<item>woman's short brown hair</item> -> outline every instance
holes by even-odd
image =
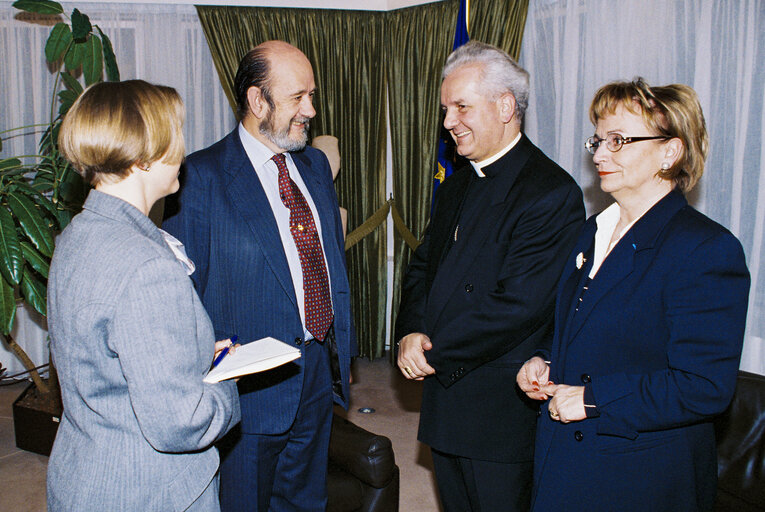
[[[683,146],[679,156],[672,167],[666,170],[658,170],[659,177],[670,180],[684,192],[689,192],[702,176],[709,143],[704,116],[696,93],[691,87],[681,84],[674,84],[658,87],[650,87],[641,77],[629,82],[613,82],[602,87],[596,92],[590,108],[590,120],[596,125],[598,120],[615,113],[618,106],[622,106],[634,114],[641,115],[647,127],[656,134],[679,139]]]
[[[185,115],[182,100],[175,89],[164,86],[154,85],[141,80],[130,80],[121,82],[104,82],[95,84],[85,90],[75,102],[64,118],[58,138],[60,152],[78,170],[85,180],[95,186],[104,179],[119,181],[128,175],[133,164],[143,167],[161,159],[168,163],[181,163],[185,150],[182,129]]]

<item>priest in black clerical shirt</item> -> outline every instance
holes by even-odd
[[[520,131],[528,97],[528,74],[508,54],[492,46],[473,41],[452,52],[442,73],[441,99],[445,126],[457,144],[457,152],[471,163],[455,172],[438,188],[431,220],[421,244],[412,257],[405,278],[396,329],[398,344],[398,365],[406,378],[424,381],[418,440],[431,446],[437,483],[445,511],[523,511],[529,509],[537,405],[528,400],[514,383],[519,367],[533,355],[550,350],[555,290],[565,259],[585,218],[580,186],[562,169],[547,157]]]

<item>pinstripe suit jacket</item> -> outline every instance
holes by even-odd
[[[216,144],[190,155],[186,160],[180,192],[167,203],[163,228],[182,241],[198,269],[192,276],[199,294],[212,320],[218,340],[237,334],[243,343],[270,335],[287,343],[294,343],[302,349],[303,327],[288,263],[273,213],[265,192],[240,140],[237,128]],[[342,395],[335,395],[336,402],[347,408],[349,393],[350,358],[356,353],[355,334],[351,317],[350,294],[345,261],[343,234],[336,194],[328,161],[320,151],[308,146],[304,150],[290,154],[315,204],[322,228],[322,243],[330,279]],[[294,421],[300,402],[304,376],[302,357],[292,363],[244,378],[239,383],[242,412],[242,432],[252,434],[273,434],[286,432]]]
[[[220,459],[213,443],[239,421],[240,413],[235,383],[203,384],[213,356],[214,340],[212,325],[186,273],[152,222],[136,208],[117,198],[94,190],[90,193],[83,210],[59,236],[49,275],[48,306],[52,358],[60,374],[64,411],[48,467],[48,510],[129,510],[158,511],[219,508],[214,480]]]

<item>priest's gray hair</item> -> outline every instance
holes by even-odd
[[[529,75],[527,71],[518,65],[516,61],[505,52],[497,47],[477,41],[470,41],[453,51],[448,57],[442,72],[442,80],[459,68],[466,65],[477,64],[481,65],[481,87],[485,95],[493,100],[508,92],[514,96],[516,103],[516,114],[518,121],[522,121],[528,104],[529,90]]]

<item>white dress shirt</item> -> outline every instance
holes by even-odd
[[[283,203],[280,198],[278,178],[278,169],[275,162],[271,159],[275,153],[249,133],[240,122],[238,132],[246,153],[258,177],[267,197],[277,225],[285,254],[289,267],[297,301],[304,333],[304,339],[310,339],[314,337],[306,328],[303,277],[299,254],[289,226],[290,210]],[[315,205],[289,152],[284,153],[290,177],[304,195],[312,214],[317,230],[320,242],[322,242],[322,230],[320,221]],[[322,251],[329,280],[329,271],[322,244]]]
[[[593,265],[589,274],[590,279],[594,278],[601,265],[612,249],[642,215],[636,218],[619,233],[618,238],[611,242],[611,240],[621,215],[621,210],[618,203],[614,203],[596,216],[596,221],[597,229],[595,235],[595,242],[593,258]]]

